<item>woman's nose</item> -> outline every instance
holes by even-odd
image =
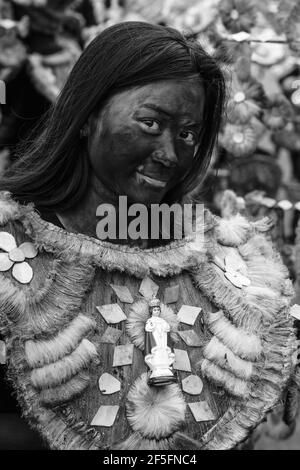
[[[166,134],[162,135],[157,149],[153,151],[152,156],[153,160],[160,163],[169,168],[177,166],[178,162],[174,143],[172,137],[169,133],[164,133]]]

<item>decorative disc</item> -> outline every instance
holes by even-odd
[[[8,255],[11,261],[12,260],[14,262],[21,262],[25,260],[25,256],[23,252],[20,248],[14,248],[14,249],[10,251]]]
[[[182,323],[190,325],[194,325],[197,318],[202,309],[199,307],[192,306],[186,305],[182,305],[177,315],[178,321]]]
[[[107,328],[104,333],[100,339],[100,342],[105,343],[115,344],[118,341],[122,334],[122,331],[118,329],[110,327],[107,327]]]
[[[14,236],[7,232],[0,232],[0,249],[5,250],[3,251],[9,252],[15,248],[17,247],[17,245]]]
[[[112,304],[108,304],[96,307],[103,317],[108,324],[116,324],[127,319],[127,318],[120,306],[116,303]]]
[[[294,304],[291,308],[290,311],[290,315],[294,317],[295,319],[300,320],[300,306],[298,304]]]
[[[8,254],[6,253],[0,253],[0,271],[2,272],[7,271],[13,266],[14,262],[10,260]]]
[[[104,394],[113,394],[120,391],[121,387],[121,383],[115,377],[108,373],[103,373],[99,379],[99,388],[101,393]]]
[[[225,264],[224,259],[223,259],[216,255],[213,259],[213,263],[217,266],[223,271],[225,271],[226,267],[225,269]]]
[[[166,304],[170,303],[174,303],[178,301],[179,295],[179,285],[175,285],[166,288],[164,294],[164,301]]]
[[[127,345],[116,346],[114,350],[113,363],[113,367],[128,365],[132,364],[133,360],[133,354],[134,348],[133,344],[125,344]]]
[[[143,296],[144,298],[148,300],[152,299],[153,295],[156,295],[159,289],[159,287],[153,280],[148,277],[147,277],[143,279],[140,286],[139,291]]]
[[[201,339],[196,333],[194,330],[183,330],[178,332],[179,335],[187,345],[193,347],[199,347],[203,345],[203,341]]]
[[[119,408],[119,406],[110,406],[106,405],[108,406],[100,406],[100,407],[93,419],[91,423],[92,426],[99,426],[110,427],[113,425],[117,415]]]
[[[174,369],[182,371],[191,372],[191,367],[190,360],[188,354],[186,350],[176,349],[174,349],[175,359],[173,366]]]
[[[224,275],[231,283],[231,284],[240,289],[243,287],[241,282],[236,274],[237,273],[229,272],[231,271],[226,271],[224,274]]]
[[[203,387],[203,383],[201,379],[196,375],[189,375],[189,376],[182,380],[182,388],[184,392],[189,394],[192,395],[200,395],[202,391]]]
[[[25,284],[30,283],[33,277],[33,271],[30,265],[26,262],[22,262],[22,263],[15,263],[12,269],[12,276],[19,282],[23,284]]]
[[[24,253],[25,257],[31,259],[36,257],[38,253],[37,249],[32,242],[23,242],[19,247],[22,251]]]
[[[238,271],[243,274],[247,276],[247,266],[246,264],[240,256],[233,251],[232,251],[225,256],[225,260],[226,270],[235,272]]]
[[[216,418],[214,414],[206,401],[199,401],[201,402],[188,403],[188,405],[194,417],[197,422],[215,420]]]
[[[251,284],[251,282],[249,278],[241,274],[237,274],[239,275],[239,279],[242,284],[242,286],[249,287]]]
[[[128,288],[129,287],[124,286],[116,285],[111,284],[112,289],[113,289],[120,301],[124,303],[128,303],[132,304],[134,301],[134,300]]]

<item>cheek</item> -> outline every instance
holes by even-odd
[[[118,163],[123,161],[125,156],[129,165],[136,160],[140,161],[143,157],[147,148],[150,146],[145,140],[141,138],[140,133],[134,130],[128,130],[125,132],[117,132],[112,136],[110,149],[115,158]]]
[[[187,170],[192,164],[194,156],[195,151],[195,147],[190,147],[185,144],[180,143],[177,145],[178,165],[180,170]]]
[[[90,150],[91,159],[94,166],[105,168],[109,168],[114,171],[115,174],[131,172],[145,157],[151,149],[149,142],[141,137],[139,130],[125,128],[112,133],[108,129],[104,130],[91,141]]]

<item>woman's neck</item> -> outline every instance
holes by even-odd
[[[115,208],[116,218],[118,221],[119,201],[119,197],[107,188],[93,175],[92,176],[85,195],[77,206],[67,211],[55,213],[65,229],[74,233],[81,233],[97,239],[97,225],[99,221],[99,216],[96,215],[98,207],[103,204],[110,204]],[[128,237],[126,239],[118,237],[118,229],[116,236],[108,236],[104,241],[121,244],[127,244],[139,246],[145,248],[152,245],[149,240],[143,240],[141,239],[133,240]]]

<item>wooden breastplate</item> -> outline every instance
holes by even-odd
[[[95,306],[118,303],[128,317],[133,305],[121,303],[109,284],[123,285],[127,286],[136,302],[142,299],[139,289],[142,280],[115,272],[111,273],[96,271],[94,290],[85,301],[82,311],[87,311],[86,306],[90,306],[89,313],[97,322],[98,331],[91,339],[97,347],[100,363],[93,372],[92,386],[84,395],[71,405],[75,414],[80,410],[81,419],[85,422],[90,423],[101,405],[115,405],[120,406],[114,425],[110,428],[97,428],[100,434],[103,447],[110,447],[117,443],[124,441],[132,432],[126,418],[126,403],[129,390],[137,378],[147,371],[143,352],[135,346],[132,365],[113,367],[113,358],[115,346],[125,344],[132,341],[126,333],[126,321],[121,322],[117,325],[111,325],[120,330],[122,334],[116,344],[102,343],[101,338],[107,329],[108,325],[96,309]],[[202,377],[203,389],[199,395],[191,395],[183,392],[186,403],[206,401],[211,409],[216,419],[197,423],[188,407],[186,411],[185,420],[178,429],[188,429],[188,435],[197,441],[206,432],[225,411],[228,406],[229,397],[224,392]],[[168,286],[179,285],[179,297],[177,302],[168,305],[177,313],[182,305],[200,306],[205,310],[211,311],[210,303],[193,284],[189,273],[185,273],[171,278],[162,279],[157,276],[151,278],[159,286],[158,297],[164,303],[164,292]],[[209,340],[211,336],[200,313],[193,327],[179,323],[179,331],[194,330],[201,340],[201,346],[189,347],[179,335],[177,341],[172,343],[176,349],[184,350],[188,352],[191,368],[191,372],[177,370],[178,385],[181,388],[181,381],[192,374],[201,376],[200,369],[201,358],[203,360],[202,348]],[[121,382],[121,391],[108,396],[100,393],[98,381],[103,373],[110,373]]]

